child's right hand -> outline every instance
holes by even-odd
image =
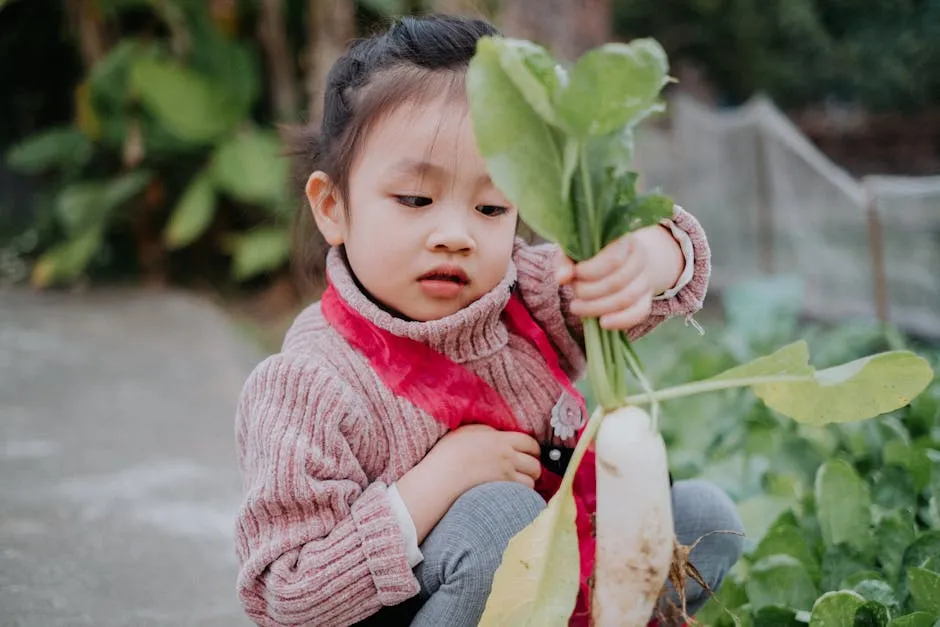
[[[462,493],[480,484],[499,481],[514,481],[532,488],[541,474],[540,447],[535,439],[525,433],[500,431],[484,425],[466,425],[448,433],[435,445],[422,462],[433,466],[439,477],[446,477]]]
[[[534,438],[522,433],[498,431],[483,425],[467,425],[454,430],[445,435],[418,464],[396,482],[397,489],[412,517],[420,544],[458,497],[471,488],[484,483],[500,481],[514,481],[532,488],[541,473],[540,446]]]

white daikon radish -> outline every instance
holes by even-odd
[[[662,436],[654,430],[648,413],[635,405],[615,409],[604,417],[595,442],[597,486],[595,577],[592,604],[593,625],[597,627],[644,627],[651,618],[670,569],[674,548],[674,531],[666,451]]]

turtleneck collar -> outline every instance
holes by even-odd
[[[516,280],[516,266],[511,262],[505,277],[497,286],[474,302],[458,312],[440,319],[424,322],[406,320],[396,317],[375,303],[359,286],[353,275],[341,248],[335,247],[329,251],[327,259],[327,272],[331,283],[345,302],[367,320],[378,327],[396,335],[424,343],[457,363],[463,363],[491,355],[505,346],[508,339],[508,332],[501,320],[501,315],[509,299],[512,287]]]

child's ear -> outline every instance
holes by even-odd
[[[338,246],[344,242],[345,228],[345,209],[335,186],[329,176],[321,171],[316,171],[310,175],[306,184],[305,190],[309,205],[317,226],[327,243],[332,246]]]

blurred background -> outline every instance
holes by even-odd
[[[435,11],[483,14],[509,35],[538,41],[567,62],[602,42],[654,36],[666,47],[678,83],[667,89],[668,113],[644,125],[638,134],[637,165],[644,187],[661,187],[702,220],[713,246],[714,282],[703,317],[704,338],[675,320],[641,346],[657,385],[704,377],[799,337],[808,338],[821,366],[890,347],[911,347],[940,364],[940,0],[0,0],[0,540],[0,625],[229,625],[242,623],[235,598],[231,522],[239,500],[231,422],[240,385],[256,362],[276,349],[291,318],[318,294],[290,269],[290,226],[298,201],[282,151],[279,126],[317,121],[326,71],[350,39],[382,28],[397,15]],[[885,464],[919,469],[915,483],[887,485],[885,503],[908,508],[917,534],[940,528],[940,393],[936,383],[913,407],[858,427],[800,430],[748,398],[726,395],[676,406],[665,429],[678,476],[707,475],[727,489],[741,505],[755,547],[780,513],[813,493],[813,477],[824,460],[837,455],[852,461],[861,480],[877,491]],[[834,576],[815,580],[817,594],[840,584]]]

